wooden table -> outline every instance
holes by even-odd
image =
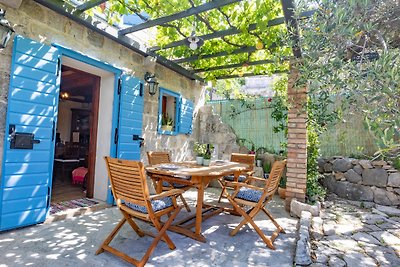
[[[162,167],[166,165],[164,164],[155,165],[150,167],[146,167],[147,175],[158,180],[156,189],[157,193],[161,193],[163,180],[171,182],[185,184],[197,188],[198,192],[196,212],[195,214],[181,220],[170,227],[170,230],[183,234],[199,241],[206,242],[205,238],[201,233],[201,224],[203,219],[206,219],[223,211],[224,207],[220,207],[205,205],[203,204],[205,187],[209,183],[211,179],[217,179],[227,175],[234,175],[237,177],[242,171],[247,169],[249,165],[233,162],[217,162],[212,162],[210,166],[202,166],[198,165],[194,162],[176,162],[167,165],[175,165],[178,169],[167,169]],[[175,178],[177,176],[191,176],[191,180],[186,180]],[[187,223],[195,219],[195,223]],[[191,228],[195,228],[193,233]]]

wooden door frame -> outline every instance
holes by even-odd
[[[96,155],[97,141],[98,123],[99,105],[100,87],[101,77],[96,76],[92,88],[92,106],[90,116],[90,132],[89,137],[90,135],[88,158],[88,167],[87,182],[86,180],[87,186],[87,197],[93,198],[94,194],[94,179],[95,175]]]

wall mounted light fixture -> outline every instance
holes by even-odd
[[[145,79],[146,84],[145,84],[148,89],[149,94],[152,95],[156,94],[157,90],[158,90],[158,86],[159,84],[155,76],[155,74],[152,74],[148,72],[146,72],[144,76],[144,81]]]
[[[4,18],[6,13],[7,12],[3,9],[0,9],[0,48],[5,48],[13,33],[15,32],[13,28],[8,21]]]

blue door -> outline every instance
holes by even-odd
[[[116,130],[116,138],[115,142],[117,143],[117,157],[123,159],[136,160],[140,160],[140,147],[142,142],[141,137],[142,131],[144,102],[143,91],[143,82],[136,78],[128,75],[122,75],[120,83],[119,92],[120,99],[119,104],[118,128]]]
[[[59,53],[57,49],[20,36],[16,36],[14,42],[8,99],[8,107],[7,111],[0,195],[0,231],[39,223],[44,221],[49,207],[54,153],[54,140],[58,103],[59,85],[60,81],[59,76],[60,67],[59,62]]]

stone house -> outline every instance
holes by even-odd
[[[181,160],[191,155],[191,148],[198,135],[195,116],[204,102],[204,89],[202,84],[157,63],[152,70],[158,80],[160,88],[155,95],[150,95],[143,77],[148,70],[144,55],[47,8],[33,0],[23,0],[20,6],[12,7],[12,1],[0,1],[0,8],[7,10],[6,17],[14,27],[16,32],[7,47],[0,50],[0,132],[1,162],[0,213],[0,231],[33,224],[44,221],[48,213],[49,203],[53,196],[54,165],[84,160],[88,171],[86,196],[111,202],[105,163],[103,157],[107,155],[146,161],[145,152],[151,150],[169,150],[174,160]],[[171,116],[173,128],[166,131],[161,128],[162,114]],[[72,151],[75,156],[67,156]]]

